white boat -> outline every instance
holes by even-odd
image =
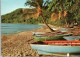
[[[80,40],[80,36],[64,36],[63,38],[69,41]]]
[[[47,33],[45,32],[32,32],[34,35],[43,34]]]
[[[71,53],[80,53],[80,41],[43,41],[41,42],[36,42],[31,44],[32,49],[33,49],[37,50],[39,54],[48,54],[61,53],[67,53],[68,56],[70,52]]]
[[[67,32],[73,30],[75,28],[60,28],[59,30],[62,32]]]

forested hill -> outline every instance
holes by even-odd
[[[20,9],[22,8],[18,9],[12,12],[1,16],[1,19],[2,23],[8,23],[19,22],[18,19],[19,21],[21,17],[20,17],[22,13],[22,9]]]
[[[18,8],[20,9],[17,9],[12,12],[1,16],[1,22],[4,23],[14,23],[18,24],[16,23],[29,24],[40,24],[41,23],[42,25],[43,21],[41,16],[39,16],[36,18],[37,13],[37,9],[36,8],[30,9],[22,8]],[[51,15],[49,10],[49,12],[45,12],[46,11],[46,9],[43,14],[45,18],[47,23],[50,24],[61,26],[67,24],[65,23],[69,24],[70,22],[70,24],[75,22],[75,21],[80,24],[80,8],[76,8],[78,9],[74,9],[74,11],[70,11],[70,13],[68,10],[67,15],[66,17],[61,19],[57,19],[57,21],[52,21],[55,20],[55,18],[59,17],[57,15],[59,14],[56,14],[53,12],[54,13],[50,12],[52,13]],[[52,20],[51,19],[52,17]]]
[[[42,20],[38,20],[41,18],[37,19],[31,18],[35,16],[33,15],[37,12],[35,8],[33,9],[24,9],[26,8],[22,9],[24,8],[20,8],[18,9],[17,9],[12,12],[1,16],[1,22],[4,23],[21,23],[32,24],[34,24],[32,23],[37,24],[42,22]]]

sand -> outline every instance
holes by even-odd
[[[30,43],[32,43],[36,41],[33,39],[33,33],[32,32],[43,32],[44,31],[44,32],[50,32],[49,29],[46,26],[44,28],[40,28],[41,29],[33,30],[33,31],[25,31],[25,32],[22,32],[17,34],[7,35],[6,36],[2,36],[2,38],[1,38],[1,54],[2,56],[41,56],[41,55],[39,55],[36,50],[34,50],[30,47]],[[42,56],[43,56],[43,55]]]
[[[42,28],[30,31],[21,32],[16,34],[9,35],[5,35],[4,37],[4,34],[1,38],[1,55],[4,56],[45,56],[47,55],[42,55],[38,54],[38,52],[37,51],[32,49],[30,45],[32,43],[36,41],[33,39],[33,33],[31,32],[50,32],[50,30],[45,26]],[[80,34],[80,30],[79,32],[80,29],[76,29],[72,31],[70,31],[74,33],[76,30],[76,35],[77,33]],[[56,28],[59,29],[60,27],[51,26],[52,25],[50,25],[52,28]],[[51,54],[50,56],[52,56]],[[62,56],[62,55],[61,54],[61,56]]]

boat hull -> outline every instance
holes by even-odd
[[[60,53],[80,53],[80,46],[58,46],[46,45],[39,45],[31,44],[32,49],[33,49],[37,50],[39,54],[47,54]]]
[[[74,33],[69,33],[67,34],[35,34],[34,36],[46,37],[47,36],[70,36]]]
[[[62,32],[67,32],[73,30],[75,28],[60,28],[59,30]]]
[[[34,39],[37,41],[47,41],[58,40],[66,40],[62,37],[64,36],[57,36],[45,37],[39,37],[41,36],[38,37],[34,36]]]
[[[45,34],[45,32],[31,32],[35,35],[42,34]]]
[[[80,40],[80,36],[67,36],[63,37],[63,38],[69,41],[78,40]]]

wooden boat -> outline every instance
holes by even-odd
[[[53,34],[65,34],[62,32],[32,32],[34,36],[35,35],[45,35],[50,34],[48,35]]]
[[[63,38],[69,41],[78,40],[80,40],[80,36],[64,36]]]
[[[33,35],[44,34],[47,32],[33,32],[32,31]]]
[[[51,28],[54,30],[59,30],[59,28]]]
[[[53,35],[55,36],[34,36],[33,38],[37,41],[47,41],[58,40],[66,40],[62,37],[64,36]]]
[[[75,28],[60,28],[59,30],[62,32],[67,32],[73,30]]]
[[[50,33],[38,34],[33,35],[36,36],[49,36],[60,35],[69,36],[73,34],[74,33],[69,33],[67,34],[60,32],[59,33],[55,32],[54,33]]]
[[[37,41],[46,41],[59,40],[66,40],[62,37],[64,36],[70,35],[72,34],[57,34],[59,35],[51,34],[46,34],[48,35],[42,34],[44,35],[37,35],[32,37]]]
[[[67,53],[69,56],[69,53],[80,53],[80,41],[43,41],[41,42],[35,42],[31,44],[30,44],[32,48],[33,49],[37,50],[39,54],[48,54],[61,53]]]
[[[64,33],[57,33],[53,32],[55,33],[51,33],[39,34],[33,35],[36,36],[48,36],[59,35]]]

